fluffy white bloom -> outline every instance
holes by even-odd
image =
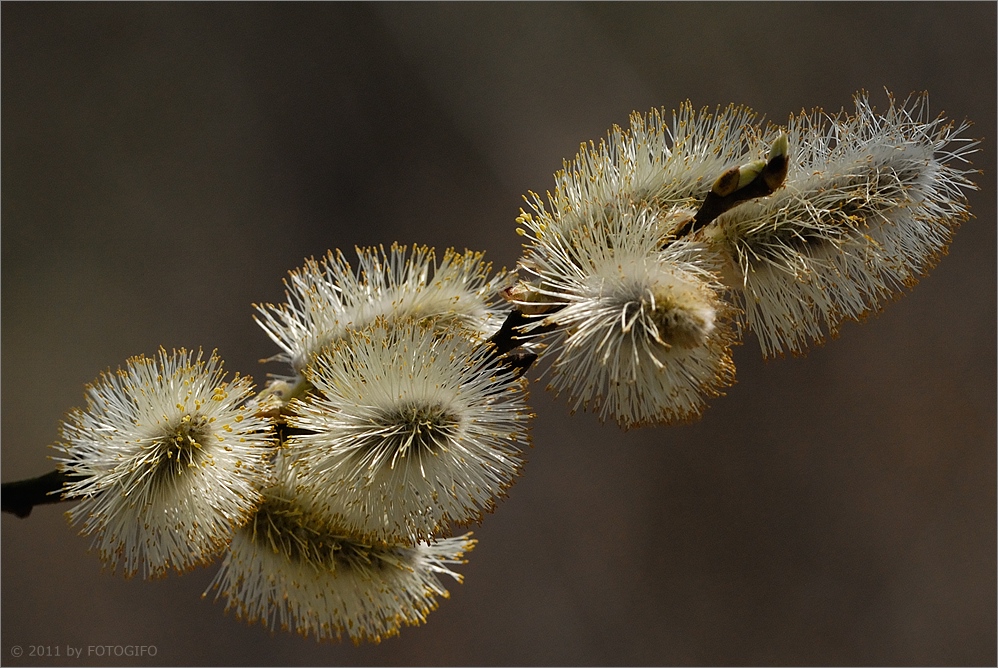
[[[438,263],[433,248],[417,245],[409,254],[406,247],[394,244],[387,254],[383,248],[358,249],[358,267],[355,273],[341,252],[330,253],[320,262],[309,260],[304,267],[292,272],[286,284],[288,301],[280,305],[258,305],[258,322],[283,351],[274,359],[289,362],[296,373],[301,374],[311,357],[327,344],[343,336],[348,329],[362,329],[379,317],[431,319],[442,329],[461,327],[472,335],[486,338],[500,328],[503,318],[498,291],[505,285],[506,275],[501,271],[490,279],[491,264],[484,261],[484,253],[446,251]]]
[[[680,207],[695,207],[703,200],[717,176],[740,159],[756,140],[757,121],[754,112],[744,107],[730,106],[712,113],[704,109],[698,111],[688,102],[671,114],[656,109],[646,114],[632,113],[628,130],[615,125],[606,139],[597,144],[583,144],[574,160],[565,164],[564,169],[555,174],[555,189],[548,199],[549,214],[545,213],[545,203],[535,194],[529,202],[542,218],[548,214],[564,228],[587,224],[603,215],[603,209],[618,202],[649,205],[663,212]]]
[[[527,329],[552,331],[550,352],[555,358],[551,368],[551,388],[569,393],[575,407],[584,406],[627,427],[689,419],[699,415],[706,399],[734,380],[730,352],[732,333],[729,310],[720,299],[721,286],[717,283],[700,246],[687,242],[663,243],[669,230],[692,214],[682,207],[665,214],[645,206],[635,206],[625,201],[612,200],[588,221],[565,222],[541,211],[539,218],[524,213],[519,219],[532,243],[528,245],[520,269],[531,277],[520,285],[522,308],[547,314]]]
[[[288,447],[296,459],[301,483],[318,491],[325,508],[343,525],[372,540],[399,543],[431,538],[446,522],[466,523],[480,518],[514,480],[522,465],[520,446],[529,442],[526,425],[529,416],[525,401],[525,381],[495,359],[492,348],[455,333],[435,334],[431,326],[413,321],[390,322],[381,319],[366,331],[352,332],[317,355],[306,372],[317,393],[292,404],[288,425],[311,432],[290,437]]]
[[[84,521],[83,532],[96,534],[95,542],[104,561],[114,567],[120,563],[126,575],[133,575],[142,564],[148,576],[160,575],[171,567],[180,571],[210,560],[229,540],[238,526],[246,522],[262,498],[259,489],[271,483],[272,425],[248,412],[243,403],[252,393],[251,379],[237,376],[229,383],[223,382],[222,361],[213,353],[208,360],[183,350],[169,354],[161,348],[157,360],[140,356],[127,360],[127,369],[104,373],[86,390],[87,408],[71,412],[62,426],[60,469],[76,480],[65,488],[64,497],[83,499],[68,514],[72,522]]]
[[[810,340],[821,341],[827,333],[834,335],[844,319],[857,319],[876,309],[931,268],[946,249],[956,226],[968,217],[964,191],[974,187],[963,170],[956,168],[977,143],[958,137],[967,126],[955,127],[942,118],[929,119],[925,96],[899,106],[892,99],[886,114],[877,115],[863,94],[856,97],[856,113],[830,116],[818,111],[791,118],[786,130],[792,152],[786,185],[771,196],[747,202],[728,210],[704,230],[703,237],[727,256],[726,282],[733,288],[744,313],[744,324],[758,334],[764,355],[801,351]]]
[[[476,544],[469,535],[410,546],[375,546],[363,542],[329,521],[328,517],[311,509],[309,500],[287,483],[266,490],[263,503],[250,522],[238,532],[231,542],[222,567],[210,585],[227,598],[226,611],[234,609],[238,617],[272,628],[279,627],[321,640],[340,639],[345,634],[356,643],[363,641],[377,642],[397,634],[401,626],[424,623],[428,614],[438,606],[437,597],[449,597],[438,576],[447,574],[459,582],[463,577],[451,570],[451,565],[464,563],[462,556]]]
[[[968,216],[964,192],[974,187],[960,167],[977,142],[959,136],[967,128],[928,115],[925,95],[897,106],[892,99],[886,114],[876,114],[864,93],[856,97],[856,114],[827,115],[818,111],[791,118],[787,127],[762,127],[749,109],[732,107],[712,113],[685,105],[672,115],[671,126],[660,112],[632,115],[630,129],[614,128],[606,141],[586,147],[555,176],[556,186],[546,204],[535,194],[531,201],[540,231],[563,231],[591,225],[619,206],[646,206],[658,214],[663,240],[708,225],[693,236],[719,254],[720,275],[742,313],[739,324],[756,332],[765,355],[802,351],[810,341],[835,333],[843,320],[861,318],[924,274],[945,251],[956,226]],[[789,146],[789,170],[784,185],[767,198],[764,192],[733,200],[689,227],[676,212],[703,208],[708,192],[742,162],[739,177],[757,174],[776,145]],[[534,294],[534,302],[547,298]]]

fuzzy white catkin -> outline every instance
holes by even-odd
[[[298,478],[322,499],[316,503],[342,525],[371,540],[410,544],[430,538],[450,522],[466,523],[480,519],[512,483],[522,465],[521,448],[530,442],[526,427],[529,414],[525,401],[525,381],[495,359],[492,349],[457,332],[439,333],[432,324],[381,319],[365,330],[353,332],[316,355],[306,373],[316,392],[291,404],[288,425],[308,432],[291,436],[287,446],[296,459]]]
[[[401,626],[423,623],[438,604],[438,599],[450,596],[439,579],[444,574],[460,582],[463,577],[452,570],[475,545],[469,534],[405,546],[371,545],[341,528],[312,507],[312,498],[295,485],[286,461],[278,461],[278,477],[284,481],[264,491],[265,500],[249,523],[237,532],[228,549],[222,566],[204,595],[213,589],[226,598],[226,611],[233,610],[239,618],[273,629],[280,628],[322,640],[338,640],[347,635],[354,643],[377,642],[397,634]]]
[[[508,279],[504,271],[490,276],[492,266],[484,260],[484,254],[470,251],[459,253],[449,248],[438,261],[434,249],[424,246],[407,247],[393,244],[388,252],[381,248],[357,249],[358,265],[355,271],[341,252],[329,253],[322,261],[308,260],[303,268],[291,272],[287,281],[287,301],[281,305],[266,304],[257,306],[257,321],[283,352],[273,359],[289,363],[296,374],[302,373],[314,354],[349,330],[363,329],[378,318],[410,318],[435,320],[441,329],[460,327],[470,335],[486,338],[500,328],[503,318],[498,292]]]
[[[755,147],[758,129],[756,115],[747,108],[733,105],[711,112],[705,109],[695,110],[688,101],[671,115],[655,109],[645,115],[636,112],[631,115],[629,128],[613,127],[606,140],[582,145],[576,157],[555,174],[555,188],[546,201],[532,192],[527,202],[538,217],[559,221],[558,225],[566,229],[592,221],[618,202],[648,206],[662,212],[685,207],[694,207],[702,201],[716,177]]]
[[[549,345],[542,356],[551,359],[549,388],[567,395],[574,408],[588,409],[625,427],[670,423],[698,418],[708,400],[734,381],[730,348],[735,339],[732,308],[726,303],[718,276],[720,258],[702,243],[670,242],[674,230],[689,222],[717,176],[743,156],[755,138],[755,114],[743,107],[696,111],[688,102],[671,116],[654,110],[647,115],[632,114],[628,130],[615,126],[600,144],[583,144],[578,155],[555,175],[555,188],[545,201],[535,193],[527,200],[533,212],[521,212],[519,232],[528,238],[518,272],[522,279],[513,301],[536,318],[526,331],[550,333],[540,340]]]
[[[725,213],[703,231],[703,238],[726,258],[725,277],[743,314],[743,326],[757,333],[764,355],[802,352],[809,343],[836,334],[843,320],[862,318],[917,281],[944,254],[956,227],[969,216],[964,192],[975,187],[961,165],[977,143],[959,136],[968,126],[956,126],[942,118],[930,119],[924,95],[899,105],[892,100],[885,114],[877,114],[864,94],[856,96],[856,114],[829,115],[816,111],[791,118],[786,128],[791,149],[790,169],[784,187],[769,197],[747,202]]]
[[[147,576],[159,576],[171,568],[181,572],[210,560],[224,548],[238,527],[246,522],[262,498],[259,489],[272,483],[271,457],[275,447],[270,423],[251,414],[243,404],[252,393],[251,380],[237,376],[226,384],[220,359],[213,354],[206,360],[185,350],[169,353],[161,349],[156,359],[140,356],[128,360],[126,369],[105,373],[86,389],[87,408],[72,411],[62,426],[62,442],[55,446],[64,455],[54,458],[72,481],[64,488],[64,497],[81,501],[67,513],[72,523],[83,522],[83,533],[95,535],[95,544],[105,562],[131,576],[143,567]]]
[[[612,201],[586,221],[574,220],[569,223],[543,213],[536,217],[525,214],[520,219],[530,243],[521,262],[521,272],[530,278],[523,284],[527,301],[520,305],[527,308],[539,302],[553,312],[529,325],[526,330],[550,329],[551,389],[568,394],[575,408],[586,407],[627,427],[687,420],[699,415],[707,400],[733,381],[731,316],[702,246],[684,241],[663,246],[663,230],[672,227],[671,218],[689,218],[684,208],[666,214],[648,206],[636,206],[628,202]]]

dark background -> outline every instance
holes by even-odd
[[[852,93],[865,87],[883,109],[886,87],[901,96],[928,89],[932,111],[976,122],[971,134],[983,138],[972,219],[959,230],[948,256],[912,293],[805,357],[762,362],[755,339],[736,349],[739,382],[696,425],[626,431],[569,410],[534,384],[534,443],[524,475],[481,528],[465,576],[426,624],[376,646],[323,644],[242,624],[201,596],[216,568],[150,582],[105,574],[88,541],[66,526],[60,505],[40,508],[28,519],[2,518],[2,659],[8,666],[68,662],[27,657],[28,645],[83,646],[85,664],[87,645],[156,645],[151,664],[994,664],[996,657],[996,473],[995,4],[306,4],[5,4],[2,8],[2,472],[5,482],[44,473],[60,419],[100,371],[160,346],[217,348],[230,369],[263,378],[282,369],[257,363],[277,350],[251,319],[251,302],[281,301],[285,272],[329,248],[401,242],[486,250],[496,265],[512,267],[520,251],[514,221],[526,191],[549,189],[560,162],[636,110],[740,103],[778,122],[803,108],[852,109]]]

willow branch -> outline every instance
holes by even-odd
[[[10,513],[20,518],[28,517],[35,506],[62,502],[64,500],[60,493],[65,485],[73,477],[57,470],[35,478],[0,484],[0,496],[2,496],[2,512]]]

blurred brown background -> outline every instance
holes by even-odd
[[[217,348],[229,368],[263,378],[282,369],[257,363],[277,350],[251,320],[251,302],[281,301],[285,272],[329,248],[400,242],[486,250],[496,265],[514,266],[521,243],[513,224],[525,192],[551,188],[552,174],[583,140],[598,139],[633,110],[741,103],[778,122],[806,107],[852,108],[851,94],[865,87],[883,109],[885,86],[900,96],[928,89],[932,111],[976,122],[971,135],[984,137],[973,219],[958,232],[949,255],[911,294],[803,358],[762,362],[754,338],[736,350],[739,382],[694,425],[623,432],[565,407],[534,384],[534,443],[524,475],[498,510],[474,531],[481,542],[463,569],[466,579],[428,622],[376,647],[326,644],[244,625],[201,596],[215,568],[149,583],[108,575],[55,505],[39,509],[28,519],[2,518],[2,659],[7,666],[68,662],[11,656],[13,645],[83,646],[85,664],[88,645],[156,645],[155,659],[117,661],[147,665],[428,664],[991,664],[996,660],[996,266],[995,212],[996,4],[815,4],[2,4],[2,473],[4,482],[44,473],[59,421],[100,371],[160,346]]]

